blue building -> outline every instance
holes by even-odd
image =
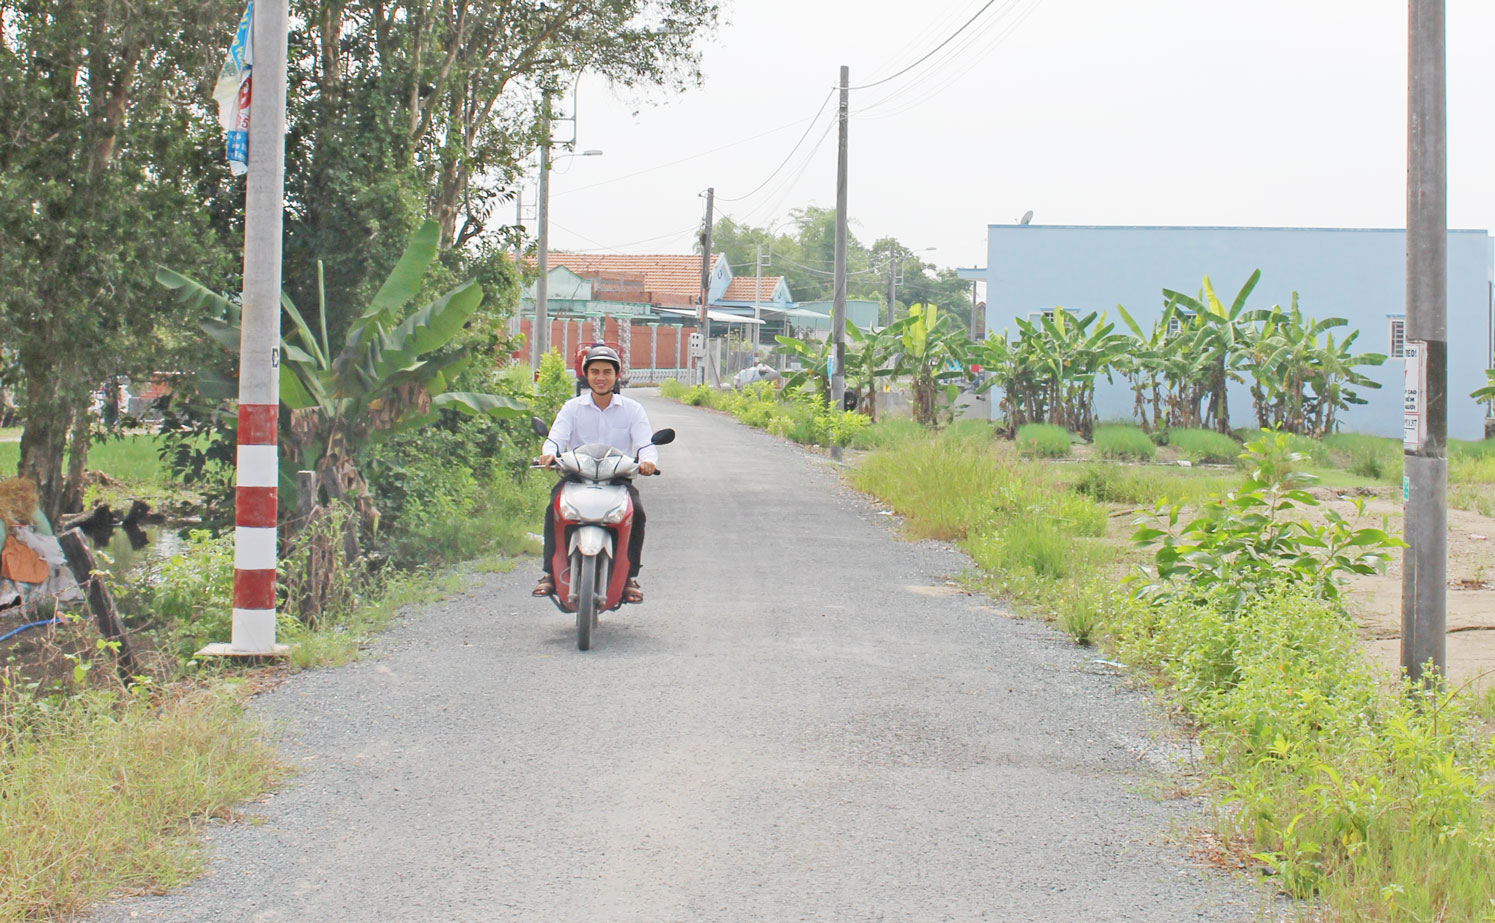
[[[1359,329],[1356,352],[1385,353],[1389,361],[1367,371],[1382,387],[1360,393],[1369,402],[1340,414],[1342,430],[1399,437],[1402,427],[1403,364],[1401,360],[1405,304],[1405,232],[1399,229],[989,225],[987,267],[961,271],[962,277],[987,283],[986,330],[992,335],[1017,334],[1014,319],[1061,307],[1081,312],[1104,311],[1120,323],[1114,307],[1120,303],[1145,329],[1162,314],[1164,287],[1193,295],[1208,274],[1217,293],[1227,304],[1256,268],[1263,274],[1248,302],[1248,308],[1287,307],[1295,290],[1303,313],[1316,319],[1342,316],[1349,324],[1335,333]],[[1457,439],[1482,439],[1487,408],[1466,396],[1483,384],[1495,350],[1495,319],[1492,315],[1492,281],[1495,277],[1495,253],[1487,230],[1451,230],[1448,242],[1448,435]],[[1099,419],[1130,418],[1133,399],[1121,381],[1096,389]],[[1245,384],[1229,395],[1233,426],[1255,425]]]

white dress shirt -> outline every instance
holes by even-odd
[[[598,407],[589,389],[583,394],[569,400],[560,409],[544,444],[544,453],[553,455],[588,444],[604,444],[613,446],[631,457],[637,453],[640,461],[658,462],[658,450],[651,444],[652,430],[644,409],[638,402],[619,394],[614,394],[606,408]]]

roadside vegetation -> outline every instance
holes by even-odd
[[[1056,314],[1023,327],[1017,340],[946,345],[945,364],[977,358],[999,387],[1001,423],[949,422],[948,401],[914,419],[871,419],[839,443],[859,450],[847,478],[899,514],[908,536],[954,542],[972,557],[971,586],[1055,623],[1077,642],[1138,670],[1198,733],[1207,761],[1199,785],[1216,804],[1212,854],[1233,865],[1256,868],[1318,918],[1392,920],[1491,919],[1495,889],[1495,698],[1460,687],[1408,688],[1371,663],[1343,595],[1347,578],[1378,573],[1403,544],[1356,499],[1357,516],[1321,506],[1315,487],[1391,492],[1400,482],[1401,446],[1393,439],[1334,432],[1336,413],[1356,401],[1355,388],[1373,386],[1354,369],[1381,359],[1349,353],[1355,334],[1334,340],[1336,321],[1312,322],[1297,309],[1250,312],[1243,305],[1255,276],[1228,308],[1206,287],[1198,299],[1166,293],[1180,324],[1153,330],[1151,356],[1118,347],[1102,318]],[[823,345],[799,341],[783,347],[806,371],[787,377],[779,394],[768,384],[735,394],[670,384],[664,395],[730,412],[743,422],[796,438],[777,418],[828,414]],[[1450,444],[1450,504],[1485,512],[1495,498],[1495,442]],[[1139,423],[1096,424],[1091,384],[1108,369],[1125,371],[1138,393]],[[1221,382],[1251,376],[1255,413],[1272,428],[1229,432]],[[893,371],[906,327],[885,331],[887,379],[904,388],[912,379]],[[877,377],[850,375],[867,364],[847,358],[849,388],[876,387]],[[806,422],[795,441],[825,445],[829,438]],[[1187,346],[1205,352],[1190,368],[1169,359]],[[1270,345],[1272,375],[1258,374],[1251,362]],[[850,355],[869,348],[866,334],[847,345]]]

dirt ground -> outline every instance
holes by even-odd
[[[1495,520],[1470,511],[1448,510],[1447,662],[1449,678],[1455,685],[1470,681],[1476,689],[1495,687]],[[1384,575],[1356,578],[1350,583],[1349,608],[1361,625],[1365,643],[1374,660],[1394,674],[1400,663],[1402,567],[1399,553]],[[1395,489],[1380,488],[1366,500],[1367,525],[1377,525],[1385,515],[1391,530],[1399,534],[1402,529],[1402,504]],[[1354,513],[1350,492],[1324,488],[1314,490],[1324,508],[1334,509],[1349,519]]]

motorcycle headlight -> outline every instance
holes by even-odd
[[[603,522],[607,524],[615,524],[620,523],[627,514],[629,505],[625,503],[619,506],[610,512],[603,518]]]
[[[576,521],[581,518],[578,510],[562,495],[559,502],[559,511],[562,517],[569,520]]]

